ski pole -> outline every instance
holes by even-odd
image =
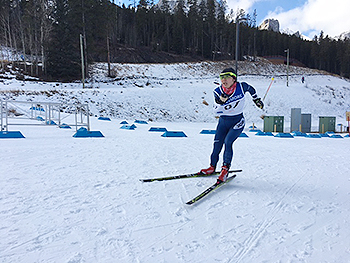
[[[264,101],[269,90],[274,80],[274,77],[272,77],[272,79],[268,88],[263,98],[263,102]]]

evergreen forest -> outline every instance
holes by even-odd
[[[207,1],[189,0],[185,8],[184,0],[178,0],[175,8],[166,0],[156,4],[143,0],[128,6],[122,5],[106,0],[0,0],[0,46],[7,47],[17,51],[18,57],[15,62],[28,74],[50,80],[76,80],[87,74],[88,65],[94,62],[169,62],[236,59],[236,51],[238,60],[249,59],[254,60],[256,56],[274,56],[286,57],[286,50],[289,49],[291,61],[295,60],[310,68],[321,69],[350,79],[350,40],[336,40],[324,35],[322,31],[310,41],[302,39],[300,36],[283,34],[265,30],[258,30],[256,23],[257,13],[249,14],[242,10],[228,12],[226,1],[206,0]],[[0,58],[2,69],[8,62],[3,53]],[[236,49],[236,40],[237,28],[239,36],[239,45]]]

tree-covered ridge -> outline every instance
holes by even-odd
[[[163,62],[160,55],[150,58],[149,54],[173,54],[197,60],[212,60],[235,59],[236,41],[236,31],[235,14],[227,15],[226,1],[209,0],[205,1],[189,0],[186,4],[180,0],[175,8],[171,9],[167,0],[162,0],[161,4],[155,5],[145,0],[140,0],[136,6],[119,6],[107,0],[0,0],[0,44],[14,49],[27,56],[22,56],[21,60],[33,62],[30,67],[24,66],[26,71],[33,75],[39,75],[42,69],[42,77],[58,79],[81,79],[81,67],[83,54],[85,67],[92,62],[108,61],[113,62]],[[311,41],[306,41],[299,37],[270,31],[258,30],[256,26],[256,14],[246,14],[240,9],[240,17],[246,18],[241,21],[239,33],[240,44],[238,60],[245,56],[286,56],[285,50],[289,49],[291,57],[312,68],[322,69],[350,78],[350,40],[333,40],[322,33]],[[141,54],[142,60],[129,54],[137,51]]]

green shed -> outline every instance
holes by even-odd
[[[335,129],[336,117],[330,117],[320,116],[319,119],[319,133],[334,132],[335,132]]]
[[[284,116],[265,116],[264,119],[264,126],[263,131],[266,132],[283,132],[284,130]]]

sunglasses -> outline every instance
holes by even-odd
[[[226,73],[222,73],[219,75],[220,79],[221,80],[226,79],[231,77],[235,79],[236,79],[236,74],[235,74],[231,72],[224,72]]]

